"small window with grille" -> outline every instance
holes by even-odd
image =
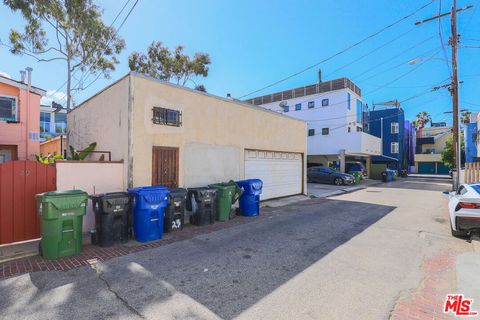
[[[152,120],[154,124],[167,125],[172,126],[176,126],[178,127],[182,125],[182,114],[180,111],[158,107],[153,107],[153,116]]]

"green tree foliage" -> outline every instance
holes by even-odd
[[[183,52],[184,47],[180,45],[176,47],[174,51],[170,51],[167,47],[164,47],[160,41],[155,41],[148,47],[147,54],[137,52],[133,52],[129,57],[128,61],[130,70],[134,71],[159,79],[167,81],[173,80],[178,84],[184,86],[192,76],[200,76],[207,77],[209,70],[208,66],[211,63],[209,55],[205,53],[196,53],[192,58]]]
[[[444,164],[451,167],[454,167],[453,158],[453,137],[449,137],[451,138],[448,138],[445,144],[445,147],[441,155],[441,159]],[[462,134],[461,139],[461,160],[462,166],[465,162],[465,148],[463,136]]]
[[[461,122],[462,124],[466,124],[470,123],[470,118],[471,112],[469,111],[463,111],[461,114]]]
[[[114,28],[103,23],[100,8],[94,4],[93,0],[4,0],[4,4],[15,12],[20,12],[25,20],[25,26],[23,32],[12,29],[9,35],[12,54],[25,54],[33,57],[40,62],[46,62],[58,60],[65,61],[67,66],[67,108],[71,107],[71,92],[82,87],[72,88],[71,83],[72,73],[78,69],[82,72],[101,73],[106,77],[115,69],[115,65],[119,62],[116,57],[125,47],[125,41],[118,36]],[[53,30],[54,39],[48,39],[46,28]]]

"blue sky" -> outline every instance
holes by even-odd
[[[206,52],[210,54],[212,62],[208,78],[195,78],[195,82],[204,84],[210,93],[223,96],[229,93],[238,97],[263,87],[320,61],[410,13],[430,1],[424,0],[389,1],[385,0],[288,1],[284,0],[277,1],[165,0],[140,0],[120,32],[127,45],[119,58],[121,62],[109,80],[101,79],[87,89],[76,94],[74,98],[79,103],[128,72],[128,55],[133,51],[144,51],[153,40],[158,40],[172,48],[179,44],[184,45],[187,53]],[[349,76],[362,90],[364,102],[369,103],[394,99],[403,100],[427,91],[450,76],[441,46],[438,21],[415,26],[414,21],[437,15],[439,8],[439,0],[415,15],[355,48],[321,65],[324,80]],[[29,57],[11,55],[7,48],[0,46],[0,70],[18,79],[19,70],[29,66],[34,67],[34,85],[53,91],[59,89],[66,79],[65,65],[61,62],[39,63]],[[459,52],[460,80],[464,81],[461,87],[461,107],[480,112],[480,103],[475,94],[480,83],[480,49],[461,48]],[[443,112],[451,109],[451,99],[447,90],[443,89],[404,102],[402,106],[411,120],[419,111],[429,111],[435,121],[452,120]],[[463,45],[480,46],[480,0],[458,0],[459,7],[475,3],[475,8],[459,14],[459,28]],[[22,29],[22,17],[0,4],[0,39],[7,43],[9,28]],[[259,93],[258,95],[313,83],[317,80],[317,69],[315,68]],[[96,3],[104,9],[104,21],[109,24],[120,10],[125,1],[103,0]],[[450,33],[449,18],[444,18],[441,23],[444,41],[447,45]],[[443,11],[450,10],[451,0],[442,0]],[[414,59],[421,59],[414,66],[407,62]],[[450,60],[450,47],[446,45],[447,56]],[[127,9],[115,25],[121,21]]]

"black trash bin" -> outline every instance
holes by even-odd
[[[382,171],[384,172],[381,172],[382,178],[382,182],[387,182],[388,180],[388,175],[389,175],[386,171]]]
[[[164,232],[167,233],[177,230],[182,230],[184,226],[184,222],[186,206],[187,193],[187,189],[181,188],[171,189],[169,196],[169,202],[167,208],[165,209],[164,228]]]
[[[129,215],[131,202],[129,193],[124,192],[117,192],[113,193],[108,193],[92,195],[89,197],[91,198],[95,215],[95,225],[96,229],[92,236],[92,243],[97,244],[104,247],[111,246],[118,243],[125,243],[128,241]]]
[[[190,218],[190,222],[195,225],[199,225],[212,224],[215,222],[215,214],[216,208],[215,201],[217,190],[213,188],[203,187],[198,188],[189,188],[187,195],[187,205],[188,209],[192,212],[192,216]]]

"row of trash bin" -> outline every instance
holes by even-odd
[[[396,170],[388,169],[388,168],[383,171],[382,174],[382,182],[387,182],[396,181],[398,177],[398,171]]]
[[[260,212],[260,195],[262,191],[263,183],[258,179],[250,179],[235,182],[221,183],[198,188],[181,188],[171,189],[161,186],[148,186],[128,189],[127,192],[116,192],[88,196],[86,192],[79,190],[49,192],[37,195],[37,211],[41,219],[41,233],[42,237],[39,247],[40,254],[47,259],[55,259],[80,253],[82,246],[82,224],[89,198],[91,199],[95,216],[95,229],[91,231],[92,243],[102,246],[110,246],[117,243],[126,243],[131,237],[140,242],[145,242],[162,239],[164,233],[183,229],[186,211],[191,211],[190,222],[195,225],[213,224],[215,220],[226,221],[234,217],[235,213],[231,206],[238,200],[240,214],[246,216],[257,216]]]

